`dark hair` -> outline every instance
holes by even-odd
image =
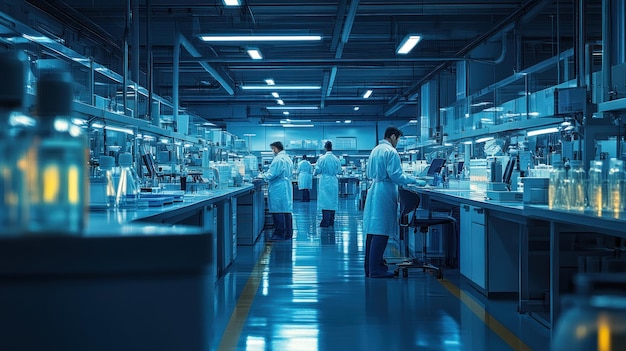
[[[397,138],[403,136],[403,132],[401,131],[397,128],[393,126],[389,126],[386,130],[384,136],[385,139],[391,138],[392,135],[396,135]]]
[[[302,156],[302,159],[304,160],[308,159],[307,158],[306,154]]]
[[[275,147],[280,151],[284,150],[284,146],[283,146],[282,142],[278,141],[276,141],[272,143],[271,142],[270,147]]]
[[[327,151],[332,151],[332,142],[330,141],[326,141],[324,147]]]

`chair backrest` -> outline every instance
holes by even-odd
[[[400,216],[404,216],[416,209],[419,205],[420,199],[419,195],[414,191],[402,188],[399,188]]]

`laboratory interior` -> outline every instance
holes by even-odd
[[[626,350],[626,4],[621,0],[441,0],[177,0],[1,0],[0,9],[0,350],[148,350],[152,351],[261,350],[331,351],[336,350]],[[385,164],[390,175],[381,181],[372,177],[370,153],[381,144],[390,125],[403,132]],[[381,217],[389,229],[385,236],[367,232],[365,221],[372,208],[394,209],[397,216]],[[380,265],[388,269],[385,278],[367,272],[375,245],[370,236],[388,238]],[[386,203],[367,200],[374,182],[392,182]],[[338,174],[322,173],[321,160],[339,160]],[[299,177],[311,172],[310,187]],[[290,233],[273,240],[281,227]]]

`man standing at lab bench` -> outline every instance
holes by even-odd
[[[404,174],[401,165],[401,161],[398,153],[395,149],[399,139],[403,134],[397,127],[390,126],[385,130],[384,138],[371,152],[367,164],[367,178],[373,181],[368,191],[364,208],[363,221],[363,231],[366,235],[365,267],[365,275],[374,278],[392,278],[395,274],[387,270],[383,256],[389,236],[397,233],[399,225],[398,216],[398,185],[418,184],[423,186],[425,182],[421,181],[410,175]]]
[[[291,239],[293,235],[292,211],[293,207],[293,192],[291,180],[293,169],[293,163],[291,159],[284,150],[282,142],[278,141],[269,144],[275,155],[271,163],[267,172],[259,174],[259,177],[268,182],[268,202],[269,212],[272,213],[275,230],[269,240],[274,241]]]
[[[317,209],[322,211],[322,220],[319,227],[325,227],[334,226],[335,211],[338,209],[339,183],[337,175],[342,173],[341,164],[339,158],[332,153],[332,141],[326,141],[324,148],[326,152],[317,161],[313,175],[321,174],[318,187],[317,204]]]

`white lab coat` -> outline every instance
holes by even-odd
[[[291,177],[293,170],[293,162],[283,149],[273,158],[268,171],[262,174],[262,178],[268,182],[268,205],[270,213],[291,213],[293,208],[293,190],[291,181]]]
[[[405,185],[419,182],[415,177],[404,174],[401,165],[401,161],[398,153],[388,140],[383,140],[371,151],[367,165],[367,176],[372,182],[367,194],[364,210],[363,219],[363,233],[368,234],[391,236],[397,236],[399,228],[398,197],[398,185]]]
[[[339,184],[337,175],[342,173],[341,163],[338,157],[334,155],[331,151],[327,151],[324,155],[320,156],[315,166],[314,175],[321,174],[318,185],[317,196],[317,210],[337,210],[338,208]]]
[[[298,190],[307,189],[312,189],[312,167],[311,163],[307,160],[301,160],[298,165]]]

